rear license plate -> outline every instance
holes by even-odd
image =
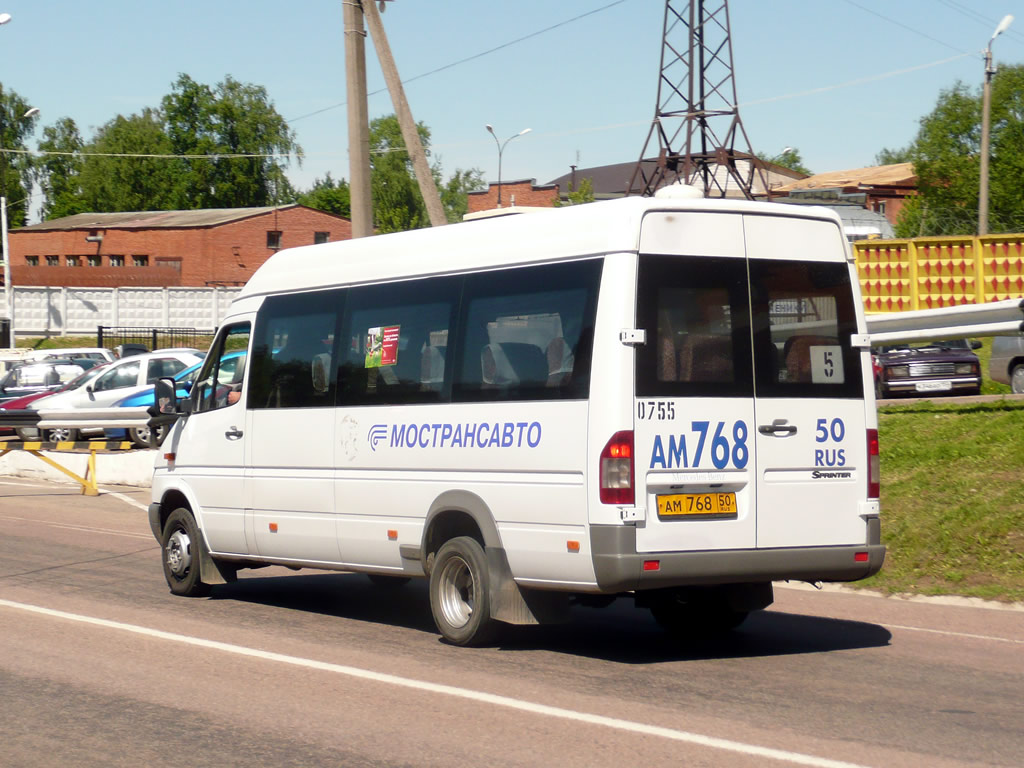
[[[709,493],[657,495],[658,514],[660,518],[735,518],[737,515],[736,492],[711,492]]]
[[[916,391],[920,392],[935,391],[948,391],[952,389],[952,381],[946,380],[942,381],[935,381],[917,382],[915,385]]]

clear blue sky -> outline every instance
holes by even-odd
[[[393,0],[383,17],[414,115],[428,125],[446,176],[457,168],[479,167],[487,180],[497,180],[497,147],[483,125],[491,122],[502,139],[528,127],[533,130],[505,149],[502,178],[550,181],[578,163],[582,168],[638,159],[655,109],[664,0]],[[290,121],[307,158],[289,168],[292,182],[303,189],[330,170],[334,178],[348,178],[342,0],[214,0],[159,3],[142,0],[0,0],[0,10],[14,17],[0,32],[0,81],[42,110],[40,127],[70,115],[86,139],[107,120],[157,105],[181,71],[210,86],[228,76],[265,87],[279,112]],[[771,155],[793,146],[815,173],[871,165],[879,149],[906,146],[915,135],[919,119],[934,107],[939,92],[960,80],[977,87],[984,75],[981,53],[997,23],[1008,12],[1020,18],[993,46],[997,63],[1024,62],[1024,3],[1005,0],[734,0],[729,4],[740,113],[754,150]],[[373,54],[368,64],[371,118],[394,111]],[[416,77],[506,44],[498,50],[424,77]]]

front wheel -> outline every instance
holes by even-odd
[[[1017,365],[1011,370],[1010,383],[1012,392],[1018,394],[1024,394],[1024,365]]]
[[[429,590],[432,614],[438,629],[448,642],[460,646],[483,645],[490,641],[497,633],[497,622],[490,616],[489,573],[483,548],[474,538],[462,536],[449,540],[439,550],[431,570]]]
[[[172,593],[180,596],[199,597],[208,595],[211,587],[201,581],[201,571],[199,559],[200,533],[192,513],[187,508],[178,508],[171,513],[164,527],[161,542],[164,575]]]

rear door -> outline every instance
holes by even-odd
[[[647,522],[636,530],[638,552],[751,548],[756,544],[756,501],[752,354],[748,283],[741,215],[681,213],[649,213],[642,226],[638,270],[637,325],[646,331],[646,342],[637,348],[634,430],[638,506],[647,506]]]
[[[749,437],[757,458],[757,546],[761,548],[833,545],[863,543],[866,529],[859,504],[867,495],[867,443],[861,351],[851,347],[851,335],[857,332],[855,280],[851,264],[847,262],[843,234],[834,222],[746,215],[744,226],[750,273],[755,363],[755,427]]]

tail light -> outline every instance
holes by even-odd
[[[880,464],[878,431],[875,429],[868,429],[867,434],[868,456],[868,498],[876,499],[880,497]]]
[[[623,431],[615,433],[605,446],[600,455],[600,502],[607,504],[633,505],[635,497],[633,481],[634,473],[633,451],[634,443],[632,431]]]

